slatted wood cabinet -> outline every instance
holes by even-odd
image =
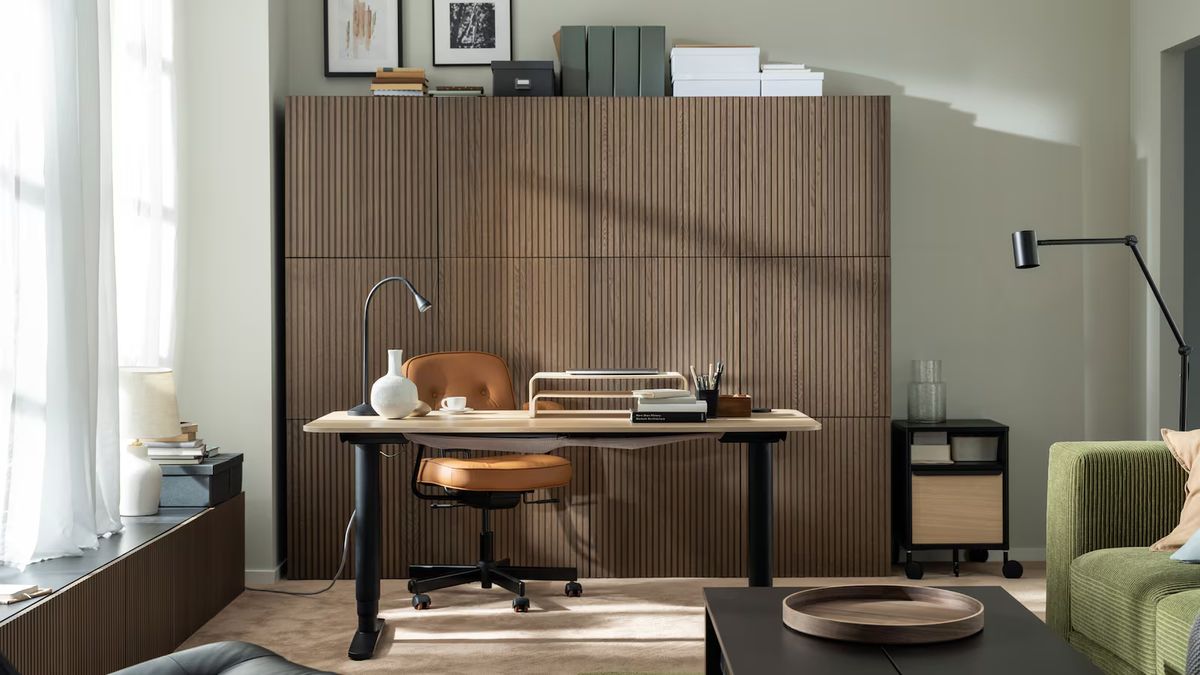
[[[755,404],[798,408],[824,422],[824,432],[790,437],[776,453],[776,568],[780,575],[882,574],[888,565],[889,269],[889,99],[877,97],[780,99],[579,98],[432,100],[383,100],[366,97],[289,98],[286,115],[285,224],[281,237],[286,454],[285,465],[288,574],[297,579],[333,575],[353,494],[353,457],[335,438],[303,434],[303,422],[359,402],[359,323],[362,300],[374,281],[391,274],[407,275],[436,305],[419,316],[403,292],[377,297],[371,329],[372,378],[382,373],[386,348],[403,348],[410,354],[449,349],[491,350],[510,362],[519,397],[534,371],[630,364],[676,370],[722,358],[728,365],[726,391],[754,394]],[[745,453],[712,442],[694,442],[648,451],[566,449],[576,472],[558,507],[525,507],[496,514],[497,551],[525,565],[576,565],[583,576],[743,576]],[[412,448],[395,448],[399,454],[384,462],[383,576],[404,577],[409,564],[473,561],[478,514],[465,510],[431,511],[409,495]]]

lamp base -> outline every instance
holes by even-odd
[[[364,402],[351,408],[346,413],[351,416],[378,416],[378,415],[374,408],[368,403]]]

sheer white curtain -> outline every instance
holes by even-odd
[[[166,240],[148,230],[162,215],[164,184],[173,185],[174,165],[158,163],[138,173],[159,142],[131,138],[134,129],[114,122],[134,109],[169,98],[173,87],[146,92],[134,66],[118,65],[122,45],[141,51],[141,62],[161,74],[162,23],[143,22],[131,37],[124,24],[110,23],[108,2],[93,0],[5,0],[0,3],[0,89],[6,101],[0,107],[0,563],[22,566],[36,560],[75,554],[96,545],[97,537],[119,529],[119,451],[116,379],[119,340],[128,362],[170,363],[172,312],[157,293],[174,286],[174,227]],[[139,232],[138,244],[157,240],[159,257],[171,259],[144,276],[116,275],[117,263],[141,267],[146,248],[127,253],[123,250]],[[172,101],[141,118],[160,122],[152,138],[175,130],[161,121],[174,115]],[[157,0],[112,0],[113,18],[126,16],[127,7],[157,5]],[[143,324],[118,329],[118,317]],[[170,271],[170,284],[162,282],[163,267]],[[151,181],[144,175],[152,170],[161,174]]]

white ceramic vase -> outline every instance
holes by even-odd
[[[158,464],[149,459],[145,445],[138,443],[126,446],[121,454],[121,475],[120,516],[145,516],[158,513],[162,487],[162,472]]]
[[[403,360],[403,350],[388,350],[388,372],[374,383],[371,389],[370,401],[371,405],[379,416],[388,419],[399,419],[413,412],[419,404],[417,389],[414,383],[401,375]]]

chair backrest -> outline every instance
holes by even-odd
[[[455,351],[424,354],[407,359],[403,367],[403,375],[415,383],[419,398],[435,409],[439,407],[443,398],[449,396],[465,396],[469,407],[476,409],[488,409],[509,410],[516,408],[512,377],[506,362],[499,356],[484,352]]]

